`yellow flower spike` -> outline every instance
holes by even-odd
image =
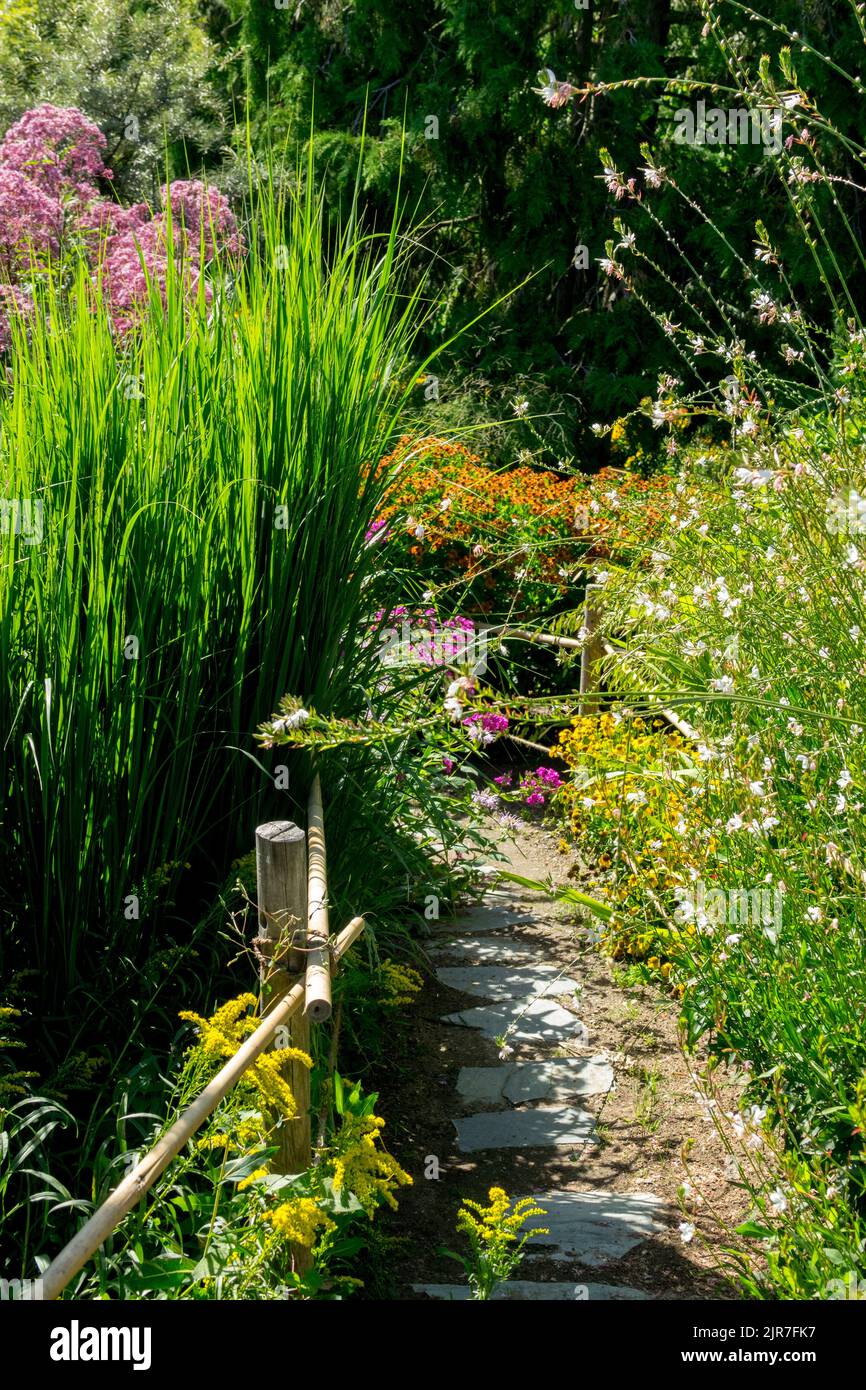
[[[268,1214],[268,1218],[276,1234],[282,1239],[311,1249],[320,1228],[324,1233],[334,1229],[335,1224],[327,1214],[310,1198],[294,1198],[282,1204]]]
[[[261,1178],[268,1175],[268,1169],[265,1167],[259,1167],[238,1183],[238,1191],[242,1191],[248,1188]]]

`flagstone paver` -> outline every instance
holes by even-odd
[[[571,994],[578,988],[578,982],[572,978],[562,974],[558,967],[552,964],[538,964],[528,968],[517,966],[464,966],[442,967],[437,970],[437,977],[441,983],[461,992],[489,999],[524,999],[536,996],[555,996]]]
[[[429,951],[430,957],[436,961],[455,957],[462,960],[470,960],[474,962],[505,964],[511,963],[528,964],[539,961],[540,957],[539,949],[537,945],[509,940],[506,936],[493,936],[487,939],[465,936],[458,939],[435,947]]]
[[[549,1193],[533,1196],[533,1201],[545,1211],[544,1217],[531,1218],[526,1229],[547,1228],[549,1234],[531,1235],[527,1250],[529,1259],[533,1254],[557,1260],[572,1259],[589,1266],[601,1266],[621,1258],[640,1243],[665,1229],[665,1204],[653,1194],[621,1194],[599,1190],[586,1192]]]
[[[510,1028],[509,1040],[520,1041],[561,1043],[567,1041],[588,1042],[588,1031],[583,1022],[570,1012],[549,999],[535,999],[527,1005],[522,1001],[505,1001],[495,1006],[477,1007],[442,1016],[445,1022],[476,1029],[489,1038],[499,1038]]]
[[[565,1146],[573,1147],[589,1142],[598,1142],[594,1136],[595,1118],[587,1112],[564,1108],[548,1109],[543,1108],[527,1109],[514,1108],[509,1110],[488,1111],[455,1120],[460,1152],[471,1152],[495,1148],[509,1148],[526,1149]]]
[[[564,1100],[572,1096],[604,1094],[613,1086],[613,1070],[608,1061],[601,1057],[556,1059],[491,1067],[462,1068],[458,1077],[458,1091],[465,1101],[492,1105],[507,1102],[516,1104],[540,1100]]]

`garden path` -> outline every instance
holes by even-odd
[[[412,1146],[414,1187],[402,1196],[400,1224],[412,1226],[411,1252],[404,1265],[405,1296],[463,1300],[471,1295],[465,1283],[438,1282],[450,1267],[441,1250],[465,1242],[452,1234],[458,1200],[468,1196],[486,1203],[489,1186],[504,1187],[510,1198],[532,1197],[547,1215],[530,1220],[531,1235],[519,1278],[499,1286],[495,1298],[519,1301],[731,1297],[679,1238],[674,1155],[683,1138],[682,1113],[674,1102],[670,1135],[633,1114],[635,1056],[662,1056],[681,1068],[679,1053],[650,1005],[622,1027],[623,996],[583,930],[553,900],[490,873],[492,886],[480,903],[434,930],[428,949],[435,975],[421,1006],[419,1053],[435,1060],[425,1085],[416,1077],[419,1107],[398,1123]],[[546,878],[551,866],[547,837],[530,835],[521,845],[502,844],[509,862],[501,866],[532,879]],[[407,1163],[406,1143],[399,1143],[396,1156]]]

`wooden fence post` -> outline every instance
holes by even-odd
[[[290,821],[274,821],[256,828],[257,893],[259,917],[259,934],[264,960],[262,967],[263,1013],[267,1013],[293,986],[304,981],[307,922],[307,861],[305,832]],[[297,1104],[297,1116],[284,1122],[279,1133],[279,1149],[272,1162],[275,1172],[295,1175],[306,1170],[312,1162],[309,1069],[299,1062],[293,1062],[285,1074]],[[310,1053],[310,1024],[301,1010],[292,1016],[282,1044]],[[295,1268],[302,1273],[311,1267],[310,1252],[303,1247],[294,1246]]]
[[[594,696],[598,693],[599,685],[598,664],[604,652],[603,644],[597,634],[600,618],[600,613],[595,598],[596,586],[587,585],[585,598],[583,626],[587,634],[581,653],[579,714],[584,715],[594,712],[598,703]]]

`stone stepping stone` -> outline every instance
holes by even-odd
[[[512,1003],[504,1002],[494,1006],[477,1007],[442,1016],[441,1021],[478,1030],[485,1036],[492,1039],[503,1036],[513,1023],[514,1031],[508,1035],[509,1042],[518,1041],[560,1043],[571,1040],[585,1043],[589,1040],[586,1026],[573,1014],[551,1000],[542,998],[535,1000],[527,1006],[518,1001]]]
[[[539,948],[524,942],[513,942],[506,939],[491,939],[464,937],[452,942],[433,948],[429,953],[430,957],[437,960],[449,957],[455,957],[465,960],[477,960],[482,963],[486,962],[517,963],[533,963],[539,960]]]
[[[459,1150],[464,1153],[493,1149],[525,1149],[580,1145],[597,1142],[594,1135],[595,1117],[587,1112],[569,1109],[515,1109],[479,1113],[454,1121],[457,1132]]]
[[[500,1283],[491,1296],[490,1301],[605,1301],[650,1300],[653,1296],[627,1286],[591,1283],[586,1284],[514,1280]],[[412,1284],[413,1291],[437,1299],[451,1301],[469,1301],[472,1297],[472,1291],[468,1286],[453,1284]]]
[[[642,1242],[666,1230],[664,1217],[668,1210],[663,1200],[652,1194],[626,1194],[591,1191],[582,1193],[558,1193],[535,1196],[531,1200],[545,1211],[545,1217],[530,1218],[526,1229],[547,1227],[550,1234],[530,1237],[526,1252],[528,1258],[533,1256],[575,1261],[591,1267],[602,1266],[621,1258]]]
[[[440,929],[456,933],[473,932],[492,932],[502,930],[509,930],[515,927],[530,925],[534,917],[528,910],[517,907],[508,907],[504,905],[480,905],[471,909],[454,921],[440,923]]]
[[[548,1061],[521,1063],[492,1067],[467,1067],[460,1070],[457,1084],[458,1092],[470,1103],[499,1104],[506,1102],[517,1104],[538,1100],[564,1100],[577,1095],[593,1095],[607,1093],[613,1086],[614,1075],[611,1065],[602,1057],[557,1059]]]
[[[436,973],[440,982],[460,992],[489,999],[526,999],[536,996],[557,996],[572,993],[577,989],[577,981],[560,973],[557,965],[541,964],[530,968],[491,966],[466,966],[440,967]]]

